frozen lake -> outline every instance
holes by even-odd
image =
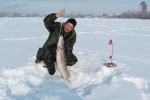
[[[25,99],[34,100],[49,100],[50,97],[54,100],[63,100],[68,99],[74,97],[74,100],[80,99],[89,100],[150,100],[150,72],[149,74],[150,66],[150,54],[149,56],[150,48],[149,44],[150,42],[150,20],[132,19],[104,19],[92,18],[94,19],[86,18],[77,18],[78,23],[76,27],[77,37],[77,41],[74,48],[74,54],[79,58],[79,62],[68,70],[73,71],[71,76],[72,84],[66,83],[59,78],[59,71],[53,76],[48,75],[45,69],[40,65],[42,72],[38,73],[35,66],[34,62],[37,51],[39,47],[43,46],[43,45],[47,38],[49,33],[45,28],[43,22],[43,18],[0,18],[0,69],[0,99],[15,100]],[[113,39],[114,53],[113,59],[118,66],[119,67],[110,69],[103,66],[103,60],[109,61],[109,57],[111,54],[111,45],[107,45],[110,39]],[[61,18],[56,20],[61,22]],[[64,19],[63,21],[68,20]]]

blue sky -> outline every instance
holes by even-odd
[[[28,13],[36,12],[45,13],[58,12],[65,7],[65,2],[67,1],[66,6],[66,13],[80,13],[78,12],[89,14],[93,13],[97,14],[110,13],[119,13],[131,10],[132,11],[136,11],[139,9],[139,5],[142,0],[5,0],[0,0],[0,12],[11,12]],[[143,0],[147,3],[148,7],[148,10],[149,12],[150,0]]]

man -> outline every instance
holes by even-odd
[[[46,29],[50,32],[49,36],[47,40],[41,49],[40,47],[37,53],[36,60],[35,62],[38,63],[42,61],[42,59],[46,66],[43,66],[47,68],[50,75],[56,74],[55,73],[56,69],[55,71],[56,54],[57,45],[60,35],[64,36],[63,37],[65,50],[66,64],[69,66],[71,66],[75,64],[78,60],[76,56],[72,53],[74,44],[75,44],[76,40],[76,33],[74,29],[77,23],[75,19],[72,18],[67,20],[66,22],[61,25],[61,23],[60,22],[56,22],[54,21],[58,18],[56,17],[63,17],[65,14],[65,10],[62,10],[60,13],[56,14],[57,13],[52,13],[48,15],[44,18],[44,22]]]

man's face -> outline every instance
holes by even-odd
[[[69,22],[67,22],[64,26],[64,30],[67,34],[67,32],[71,32],[73,30],[74,26]]]

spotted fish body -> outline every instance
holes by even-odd
[[[66,60],[65,55],[65,51],[63,38],[64,37],[60,36],[57,46],[57,48],[56,53],[57,51],[56,56],[56,65],[61,74],[61,78],[65,79],[63,80],[68,80],[69,76],[69,72],[68,72],[66,63],[65,58]]]

